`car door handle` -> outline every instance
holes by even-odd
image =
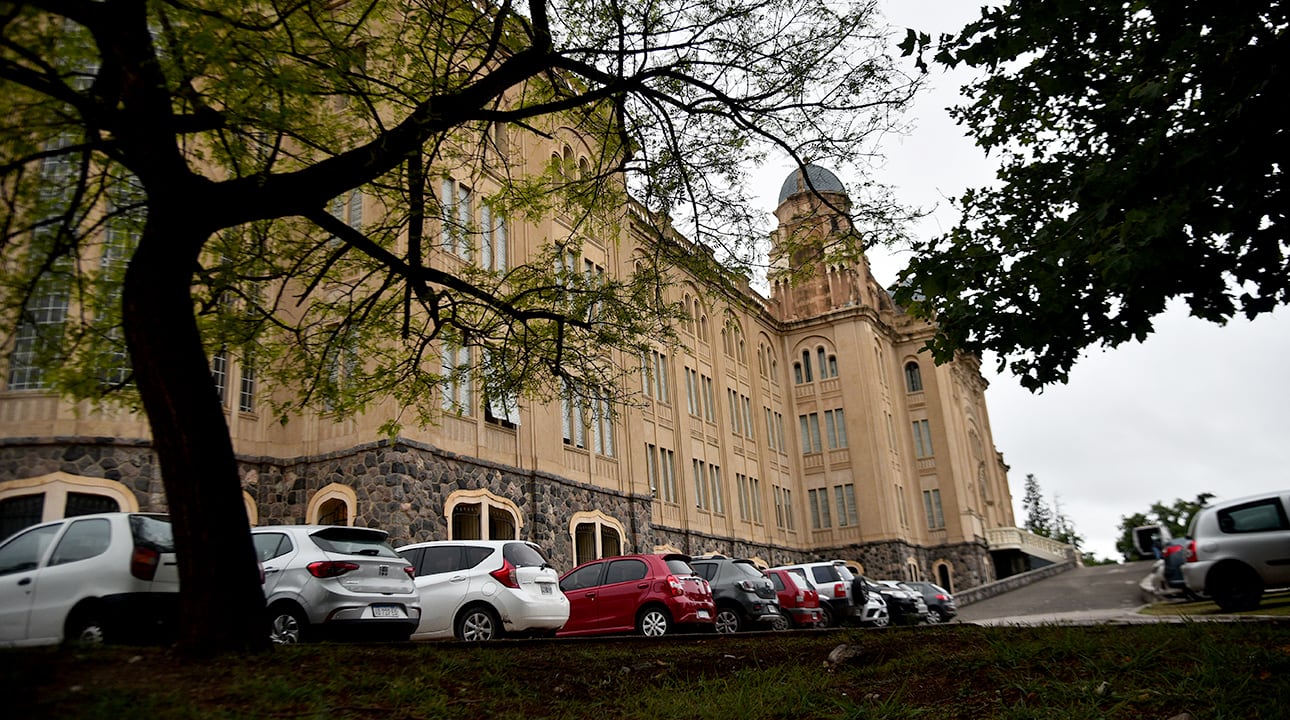
[[[30,585],[32,580],[30,576],[20,579],[17,584],[20,586]]]
[[[265,574],[272,574],[280,572],[281,570],[280,568],[272,567],[265,567],[264,570]]]
[[[596,592],[588,592],[584,594],[584,597],[590,599],[594,599],[596,596]]]
[[[650,583],[646,582],[647,583],[642,583],[637,585],[638,590],[639,589],[646,589],[650,587]]]

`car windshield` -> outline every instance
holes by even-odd
[[[386,533],[361,528],[329,527],[311,534],[310,537],[317,546],[327,552],[340,554],[395,558],[402,558],[384,541]]]
[[[532,545],[520,542],[506,543],[503,549],[503,557],[516,567],[542,567],[548,564],[540,551]]]

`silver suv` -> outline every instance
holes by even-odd
[[[177,617],[179,580],[170,521],[166,515],[116,512],[72,517],[24,528],[0,544],[0,646],[67,643],[88,644],[109,641],[164,641],[173,635]]]
[[[367,527],[284,525],[252,527],[252,538],[265,575],[264,588],[274,642],[288,644],[344,633],[363,639],[407,639],[417,628],[421,614],[419,598],[413,581],[414,567],[387,544],[387,532]]]
[[[1193,518],[1189,530],[1191,539],[1188,560],[1182,567],[1182,574],[1189,590],[1210,595],[1219,607],[1228,612],[1255,609],[1260,604],[1264,588],[1290,586],[1290,489],[1277,492],[1240,498],[1200,509]]]

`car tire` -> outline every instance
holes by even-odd
[[[790,618],[782,609],[771,623],[771,629],[778,631],[788,630],[793,626]]]
[[[738,611],[732,608],[726,607],[718,609],[716,613],[715,632],[722,634],[730,634],[738,632],[742,629],[743,625],[742,617]]]
[[[891,623],[890,614],[886,615],[881,615],[876,617],[872,622],[873,626],[879,628],[883,628],[888,627]]]
[[[823,617],[823,620],[820,626],[823,627],[835,627],[837,623],[835,614],[829,606],[821,604],[821,608]]]
[[[941,624],[949,619],[938,610],[934,609],[928,612],[926,620],[927,624]]]
[[[80,647],[85,647],[105,644],[106,634],[102,620],[99,614],[92,609],[76,609],[66,622],[64,640],[69,645]]]
[[[638,634],[649,637],[660,637],[670,633],[672,626],[672,621],[667,611],[660,607],[652,606],[643,609],[638,615],[636,626]]]
[[[502,632],[500,621],[495,611],[490,607],[479,605],[465,609],[458,617],[455,624],[455,636],[459,641],[470,642],[483,642],[501,638]]]
[[[275,644],[294,644],[307,642],[309,638],[309,623],[302,610],[294,606],[286,604],[282,604],[270,608],[270,639]]]
[[[1213,573],[1216,577],[1206,583],[1213,601],[1225,612],[1238,612],[1256,609],[1260,604],[1264,588],[1261,578],[1252,570],[1247,567],[1239,567],[1234,569],[1225,569],[1221,574]]]

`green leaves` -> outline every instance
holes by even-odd
[[[900,283],[907,288],[942,288],[914,309],[940,324],[932,348],[939,358],[953,351],[994,352],[1032,389],[1062,381],[1085,348],[1144,339],[1169,298],[1184,298],[1195,316],[1221,323],[1238,311],[1252,317],[1290,301],[1290,269],[1284,210],[1285,114],[1277,109],[1288,90],[1283,58],[1290,57],[1285,2],[1214,6],[1171,3],[1044,3],[1019,0],[990,11],[952,40],[942,38],[943,65],[964,62],[991,72],[966,90],[973,102],[954,112],[981,146],[1000,153],[999,185],[964,194],[962,222],[949,236],[920,244]]]

